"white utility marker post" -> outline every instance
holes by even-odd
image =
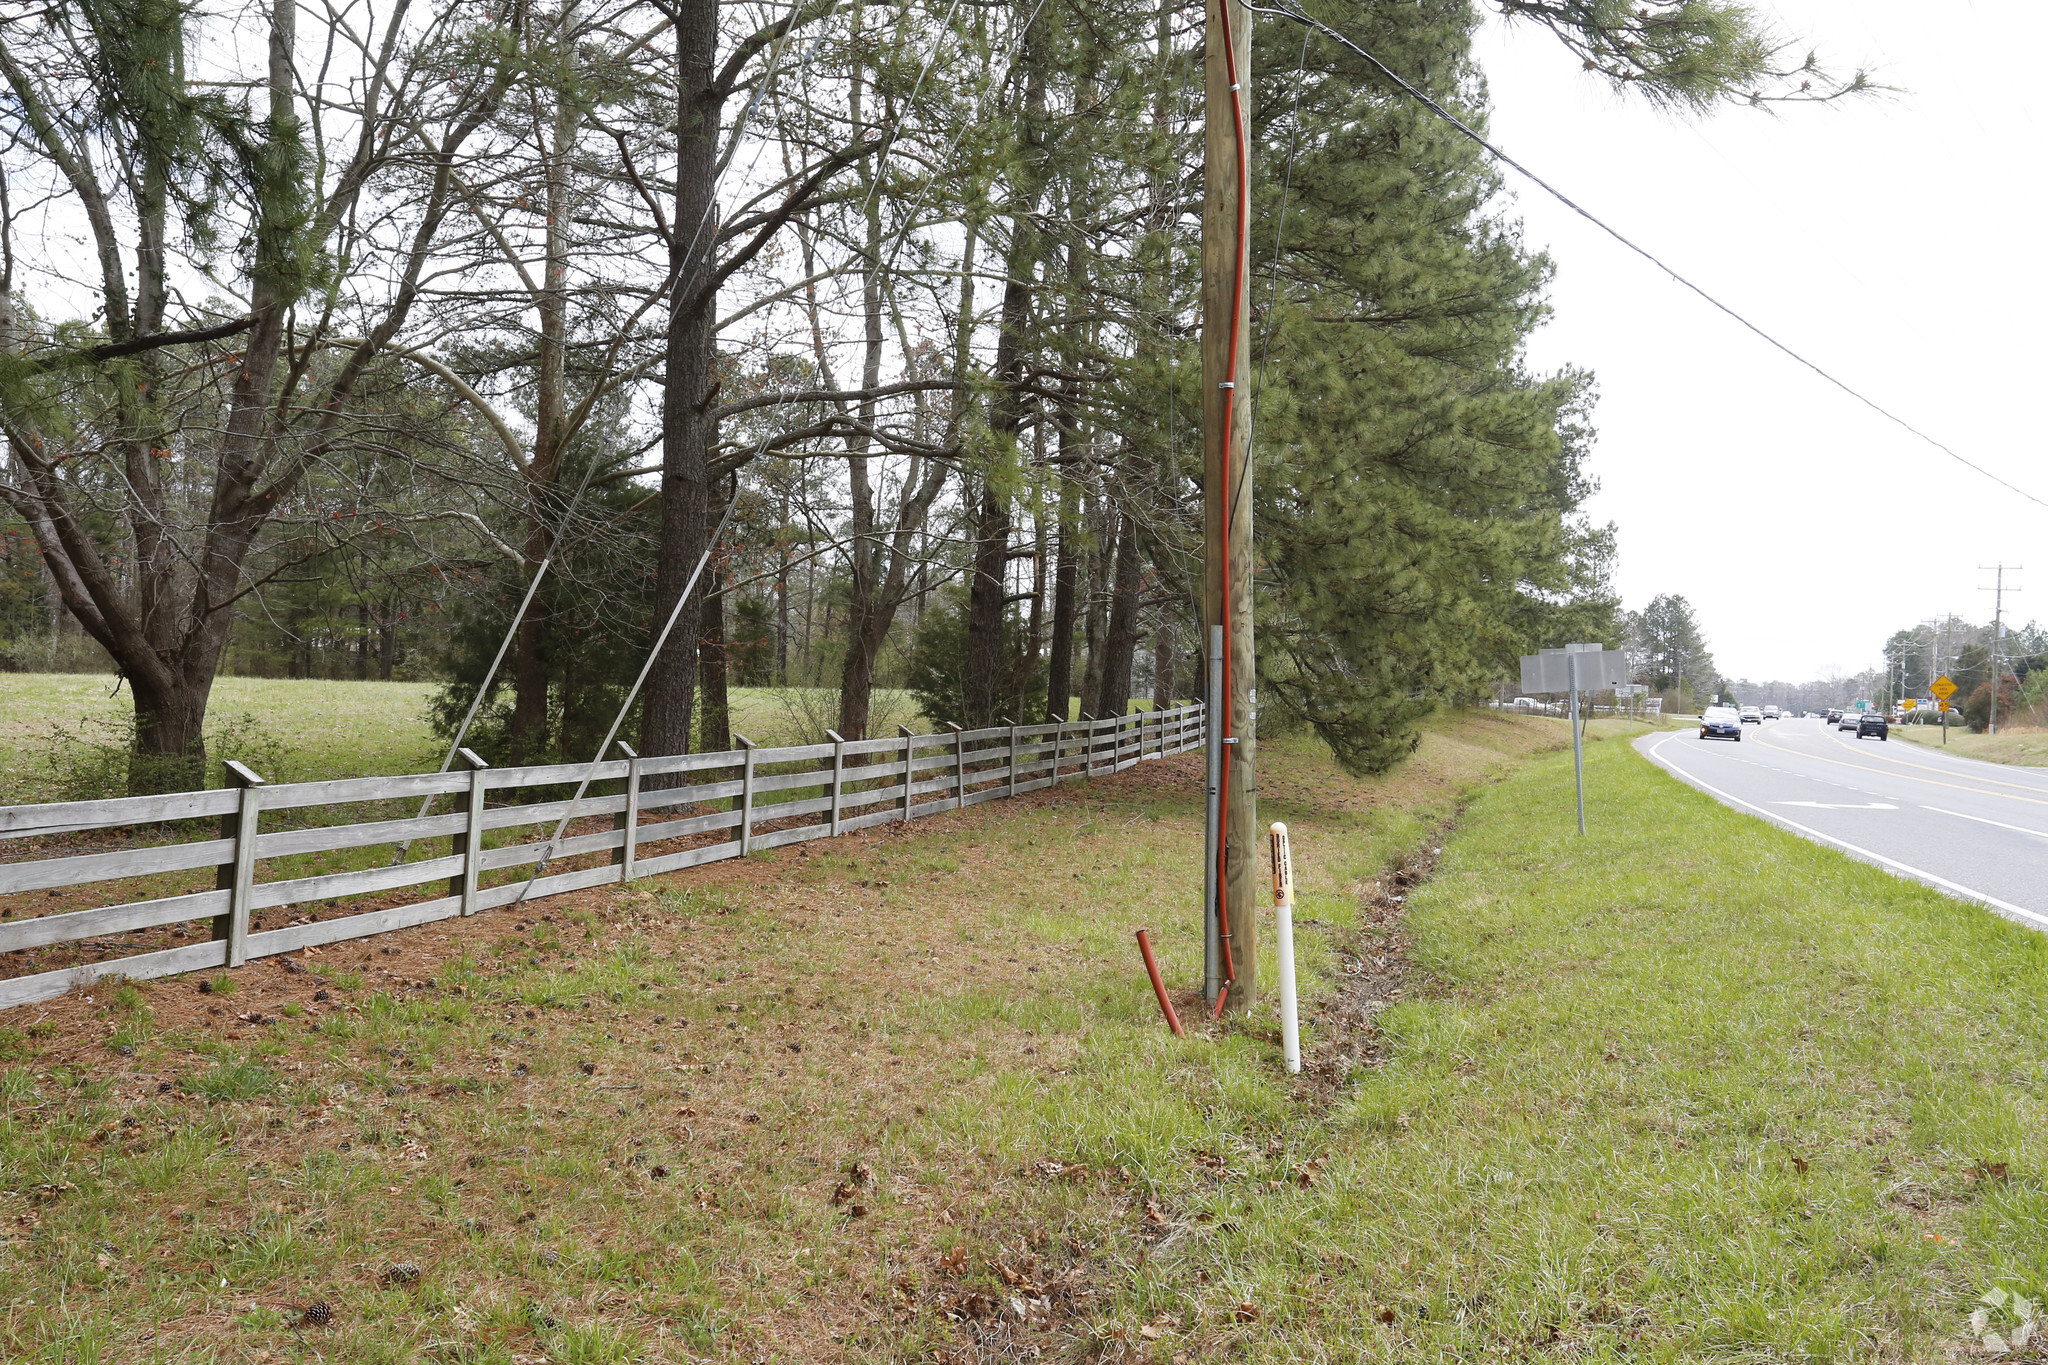
[[[1276,821],[1269,829],[1276,918],[1278,981],[1284,1063],[1289,1074],[1298,1074],[1301,1069],[1292,915],[1294,887],[1287,825]]]

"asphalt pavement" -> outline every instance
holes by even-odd
[[[1731,806],[1958,897],[1983,904],[2033,928],[2048,929],[2048,770],[1993,764],[1954,756],[1901,739],[1857,739],[1816,719],[1787,719],[1743,726],[1743,741],[1702,740],[1697,729],[1649,734],[1635,742],[1642,752],[1673,774]]]

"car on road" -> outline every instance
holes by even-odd
[[[1746,724],[1751,723],[1762,724],[1763,714],[1759,707],[1752,705],[1740,708],[1739,717],[1740,723]]]
[[[1825,713],[1825,720],[1827,724],[1834,725],[1839,722],[1843,713],[1841,709],[1837,708],[1829,708]]]
[[[1841,713],[1835,725],[1838,731],[1852,731],[1856,730],[1865,713],[1853,710],[1848,710]]]
[[[1700,738],[1726,738],[1740,741],[1742,737],[1741,728],[1742,719],[1735,708],[1723,706],[1708,707],[1702,714],[1700,729]]]
[[[1873,734],[1882,740],[1888,741],[1889,722],[1882,712],[1870,712],[1862,715],[1855,729],[1855,737],[1859,740]]]
[[[1765,706],[1763,709],[1763,720],[1776,720],[1781,718],[1783,714],[1778,706]]]

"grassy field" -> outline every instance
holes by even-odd
[[[438,684],[299,680],[222,677],[212,692],[207,729],[211,760],[243,759],[272,781],[296,781],[430,771],[440,763],[446,744],[431,735],[426,715]],[[132,720],[132,701],[109,674],[0,674],[0,803],[118,794],[121,770],[114,753],[125,743],[123,726]],[[731,691],[732,728],[766,746],[819,742],[836,721],[837,693],[827,689],[736,688]],[[900,722],[925,732],[937,729],[906,691],[879,688],[874,692],[870,733],[891,734]]]
[[[1161,1025],[1129,934],[1149,923],[1191,1021],[1199,972],[1199,758],[1191,755],[1099,781],[674,877],[304,955],[304,972],[261,962],[202,994],[193,980],[114,986],[0,1020],[0,1168],[14,1173],[0,1199],[0,1359],[327,1360],[616,1361],[1015,1358],[1031,1345],[1136,1359],[1157,1340],[1268,1341],[1266,1325],[1234,1316],[1257,1286],[1234,1270],[1196,1293],[1219,1227],[1196,1220],[1200,1201],[1258,1173],[1285,1189],[1319,1144],[1330,1082],[1289,1083],[1276,1071],[1267,1015],[1175,1043]],[[1345,778],[1307,741],[1266,748],[1261,815],[1293,824],[1310,921],[1352,926],[1386,868],[1425,841],[1466,792],[1562,734],[1557,724],[1479,715],[1437,721],[1408,766],[1377,782]],[[1311,926],[1302,945],[1309,982],[1337,975],[1331,940]],[[331,1326],[296,1326],[314,1301],[330,1306]]]
[[[1973,734],[1959,723],[1951,725],[1947,738],[1947,750],[1960,756],[2007,764],[2034,766],[2048,765],[2048,730],[2030,726],[2001,730],[1997,735]],[[1944,746],[1940,726],[1902,726],[1893,727],[1892,734],[1896,737],[1937,748]]]
[[[210,759],[251,758],[268,779],[293,781],[431,771],[446,751],[428,729],[427,712],[436,684],[270,679],[223,677],[212,692],[208,726]],[[92,776],[94,763],[112,770],[103,751],[122,742],[122,725],[132,718],[132,701],[110,676],[75,674],[0,674],[0,802],[53,799],[59,786]],[[806,743],[836,718],[836,693],[815,689],[734,689],[733,727],[764,745]],[[908,693],[878,688],[874,713],[875,733],[891,733],[898,722],[924,724]]]
[[[1281,1073],[1270,1012],[1167,1036],[1128,937],[1149,923],[1177,986],[1196,981],[1199,799],[1193,759],[864,836],[305,956],[303,972],[261,963],[202,995],[191,981],[118,986],[9,1019],[0,1089],[2,1357],[27,1360],[885,1361],[1724,1360],[1930,1361],[1977,1353],[1970,1312],[1994,1288],[2037,1296],[2048,1273],[2043,1240],[2048,948],[2038,936],[1733,813],[1657,773],[1603,724],[1588,752],[1590,838],[1572,831],[1569,760],[1554,722],[1468,715],[1435,722],[1415,760],[1386,780],[1354,781],[1305,741],[1265,748],[1260,818],[1288,820],[1300,861],[1308,1073]],[[1986,1330],[2014,1330],[2013,1310],[1987,1307]]]

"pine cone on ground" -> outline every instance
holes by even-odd
[[[312,1303],[303,1310],[302,1321],[304,1325],[322,1327],[329,1325],[333,1320],[333,1311],[327,1302],[322,1300]]]

